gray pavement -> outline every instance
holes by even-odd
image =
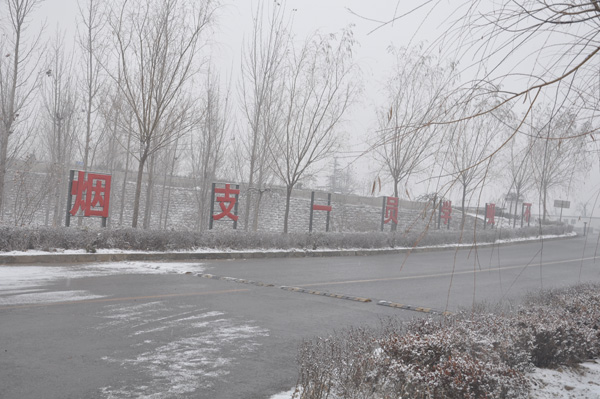
[[[580,238],[483,248],[414,253],[407,257],[401,253],[367,256],[280,258],[193,261],[179,266],[179,272],[160,273],[160,268],[182,262],[121,261],[112,265],[73,263],[65,267],[59,263],[42,267],[31,265],[1,266],[4,273],[8,270],[30,276],[31,280],[24,287],[0,289],[0,398],[267,398],[294,385],[297,375],[295,359],[297,349],[302,340],[356,325],[377,325],[382,318],[393,317],[404,319],[423,317],[425,313],[377,305],[380,300],[417,307],[455,311],[476,301],[516,301],[528,291],[588,281],[600,281],[600,259],[595,259],[596,241]],[[111,274],[103,271],[112,267],[123,268],[123,273]],[[366,298],[369,302],[336,298],[337,294],[351,299]],[[304,292],[287,290],[280,287],[300,287]],[[152,270],[152,275],[135,270]]]

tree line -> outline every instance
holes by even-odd
[[[16,191],[15,204],[47,204],[45,224],[60,225],[65,211],[67,172],[76,163],[83,170],[101,170],[122,175],[118,189],[124,192],[129,178],[135,179],[132,227],[150,228],[152,202],[162,184],[159,227],[166,227],[170,196],[165,189],[179,172],[194,179],[197,229],[207,229],[211,184],[217,180],[247,182],[248,200],[244,202],[243,227],[258,230],[261,200],[275,185],[284,187],[286,200],[283,231],[287,232],[291,194],[298,184],[309,180],[326,161],[337,156],[344,141],[344,123],[351,119],[350,110],[362,94],[360,66],[353,55],[358,44],[351,26],[339,32],[316,32],[305,37],[296,36],[290,10],[280,3],[260,2],[253,8],[252,26],[242,45],[238,82],[223,75],[212,61],[210,46],[220,10],[218,1],[164,0],[79,0],[75,49],[70,48],[60,30],[49,40],[32,22],[43,0],[3,0],[2,6],[0,53],[0,220],[4,223],[25,223],[24,218],[7,218],[7,188],[12,185]],[[411,183],[426,182],[430,198],[459,197],[463,215],[467,203],[478,200],[484,185],[502,181],[506,199],[517,204],[534,191],[545,219],[550,194],[571,184],[589,168],[590,142],[595,131],[591,100],[582,86],[561,87],[560,104],[549,95],[539,100],[537,92],[550,86],[531,83],[524,92],[504,90],[502,83],[488,76],[465,79],[459,51],[473,51],[473,42],[468,49],[459,46],[456,54],[435,53],[429,45],[389,49],[394,66],[381,92],[381,104],[371,111],[376,122],[366,137],[368,148],[362,156],[378,166],[377,180],[389,183],[391,196],[409,195]],[[44,161],[49,176],[40,187],[30,187],[20,178],[35,161]],[[470,31],[505,23],[509,18],[488,14],[488,24],[476,21],[454,34],[457,41]],[[577,97],[586,99],[586,107],[569,100],[577,87]],[[512,104],[525,96],[527,105],[515,108]],[[118,220],[112,223],[123,224],[123,195]],[[585,11],[597,19],[596,9]]]

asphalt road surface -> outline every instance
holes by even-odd
[[[423,311],[451,311],[480,302],[516,301],[529,291],[590,281],[600,282],[600,259],[595,259],[597,236],[470,250],[466,249],[383,256],[320,258],[263,259],[183,263],[124,262],[55,266],[0,266],[0,398],[251,398],[264,399],[294,386],[297,375],[295,359],[298,345],[304,340],[355,325],[377,325],[383,318],[394,317],[405,319],[427,315]],[[385,301],[405,308],[382,306],[378,301]]]

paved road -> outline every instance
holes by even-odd
[[[594,260],[597,242],[579,238],[485,249],[415,253],[407,258],[403,255],[327,258],[262,259],[178,264],[139,262],[64,266],[0,266],[0,315],[0,398],[267,398],[294,385],[296,377],[295,351],[302,340],[357,324],[376,325],[384,317],[412,318],[423,313],[377,305],[380,300],[411,306],[453,311],[462,306],[470,306],[474,300],[491,302],[515,300],[530,290],[566,285],[583,281],[600,281],[600,259]],[[281,289],[283,286],[351,297],[368,298],[370,303]]]

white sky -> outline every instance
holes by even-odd
[[[361,0],[287,0],[286,8],[293,16],[293,30],[299,40],[316,30],[325,33],[337,32],[351,24],[355,25],[352,32],[359,45],[354,54],[356,61],[361,69],[364,83],[364,94],[349,114],[343,130],[345,147],[339,163],[343,165],[365,147],[365,139],[375,128],[375,107],[382,97],[380,93],[391,66],[392,57],[387,53],[388,46],[407,46],[424,41],[431,42],[443,34],[447,26],[446,22],[455,11],[456,3],[442,0],[433,2],[435,7],[424,8],[409,17],[375,30],[379,24],[368,19],[384,21],[422,2],[404,2],[396,0],[365,1]],[[244,36],[251,27],[252,10],[257,1],[245,0],[223,0],[217,15],[211,55],[214,63],[222,69],[221,74],[231,75],[235,90],[235,82],[240,69],[240,56]],[[54,36],[50,33],[58,27],[67,32],[67,40],[74,37],[76,20],[78,16],[77,0],[45,0],[36,14],[41,24],[45,17],[49,38]],[[576,203],[592,196],[600,187],[600,174],[596,163],[584,186],[583,196],[568,198],[558,195],[562,199],[571,199],[573,209]],[[355,161],[354,170],[361,174],[366,186],[379,170],[368,159]],[[413,196],[433,189],[425,187],[415,187],[414,182],[408,186]],[[487,197],[501,197],[501,192],[491,187]],[[243,126],[240,117],[236,126]],[[362,17],[355,16],[349,9]],[[390,194],[382,191],[381,196]],[[470,60],[461,60],[466,64]],[[481,202],[492,201],[487,199]]]

